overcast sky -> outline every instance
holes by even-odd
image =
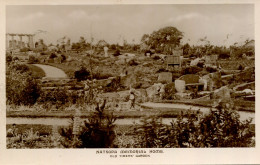
[[[42,38],[46,44],[52,43],[55,44],[58,39],[64,36],[69,37],[72,42],[78,42],[80,36],[84,36],[89,42],[91,34],[97,40],[103,39],[110,43],[121,43],[124,38],[129,42],[135,41],[138,44],[143,34],[149,34],[158,29],[168,26],[173,26],[184,33],[183,43],[198,44],[198,40],[206,36],[210,43],[216,45],[229,45],[238,42],[244,42],[247,38],[254,39],[254,5],[242,5],[103,5],[51,6],[7,6],[6,11],[6,31],[9,33],[33,33],[39,30],[44,30],[48,33],[36,35],[35,40]]]

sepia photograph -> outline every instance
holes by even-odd
[[[5,9],[5,47],[6,145],[6,150],[15,149],[98,149],[94,152],[101,154],[105,152],[118,153],[120,149],[134,149],[119,152],[135,156],[146,157],[143,150],[134,150],[144,148],[252,148],[256,148],[255,112],[255,4],[230,4],[130,4],[58,5],[7,5]],[[150,153],[155,152],[163,152],[163,150],[149,150]]]

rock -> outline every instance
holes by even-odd
[[[175,80],[175,88],[178,94],[179,93],[184,93],[186,89],[186,86],[184,85],[186,85],[184,80]]]
[[[150,67],[154,65],[151,63],[145,62],[141,65],[145,67]]]
[[[123,77],[122,76],[120,80],[120,84],[125,87],[128,87],[129,89],[130,85],[134,86],[133,85],[138,83],[139,82],[139,78],[134,74],[130,74],[128,75]]]
[[[221,87],[222,83],[221,78],[221,74],[218,72],[214,72],[216,73],[212,73],[202,76],[201,78],[204,82],[204,84],[207,84],[207,90],[205,85],[204,89],[205,87],[205,90],[213,91],[213,90],[218,88]]]
[[[206,92],[207,88],[208,83],[207,85],[207,80],[200,78],[199,81],[199,83],[203,83],[204,84],[203,89],[204,92],[205,90]]]
[[[115,64],[120,65],[125,65],[126,64],[126,60],[125,59],[122,59],[115,61]]]
[[[248,95],[251,94],[249,95],[253,95],[254,94],[252,90],[250,89],[244,89],[242,92]]]
[[[232,91],[226,86],[224,86],[220,88],[215,90],[213,94],[213,99],[230,99],[231,97],[230,92]]]
[[[164,88],[164,85],[160,83],[156,83],[158,84],[155,84],[152,86],[146,89],[147,97],[150,101],[153,101],[160,98],[160,94],[162,94],[159,92],[162,92],[161,88]]]
[[[160,74],[159,72],[158,81],[158,82],[163,83],[171,83],[172,81],[172,73],[170,72],[161,72]]]
[[[195,59],[190,62],[190,66],[197,66],[200,60],[200,58],[197,58]]]

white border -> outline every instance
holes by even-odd
[[[255,4],[255,20],[256,60],[256,84],[260,83],[258,75],[259,71],[259,67],[257,63],[260,60],[258,56],[259,52],[258,44],[259,46],[259,30],[260,19],[258,19],[260,15],[260,3],[256,0],[236,0],[238,1],[232,0],[203,0],[195,1],[188,0],[184,1],[178,0],[174,1],[166,0],[159,1],[155,0],[145,0],[141,1],[131,0],[112,0],[108,1],[102,0],[97,1],[83,0],[74,1],[70,0],[41,0],[36,1],[28,0],[7,0],[3,1],[0,1],[0,18],[1,22],[0,27],[0,68],[1,75],[0,88],[1,97],[0,102],[0,116],[1,114],[0,123],[0,164],[69,164],[251,164],[260,163],[259,137],[259,124],[258,119],[259,114],[256,109],[256,148],[236,148],[200,149],[164,149],[164,154],[156,154],[152,155],[152,158],[109,158],[109,155],[96,154],[94,149],[12,149],[6,150],[5,131],[5,77],[5,5],[67,5],[100,4],[239,4],[250,3]],[[259,90],[258,85],[256,85],[256,98],[258,98]],[[256,101],[256,106],[259,107],[258,99]]]

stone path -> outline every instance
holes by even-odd
[[[58,68],[52,66],[39,64],[32,64],[34,65],[41,68],[45,73],[45,78],[67,78],[67,76],[64,71]]]

